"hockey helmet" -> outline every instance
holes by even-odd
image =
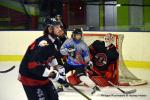
[[[114,41],[114,35],[110,33],[107,33],[104,37],[105,45],[106,47],[113,43]]]
[[[82,36],[82,32],[83,33],[81,29],[76,28],[72,33],[72,38],[75,40],[81,40]]]
[[[104,37],[105,42],[113,42],[114,40],[114,35],[110,33],[107,33]]]
[[[61,24],[58,20],[57,22],[55,18],[46,17],[48,18],[45,18],[43,25],[43,28],[46,29],[48,27],[52,27],[52,28],[57,25],[61,25]]]
[[[72,32],[72,34],[82,34],[82,30],[77,28],[73,30],[75,31]]]

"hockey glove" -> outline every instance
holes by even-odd
[[[68,52],[71,57],[75,58],[75,50],[74,46],[70,46],[68,49]]]
[[[49,78],[51,78],[55,81],[61,84],[67,84],[65,76],[64,76],[60,74],[59,73],[58,71],[54,70],[50,73]]]
[[[59,74],[63,76],[65,76],[65,68],[63,66],[59,65],[56,65],[52,67],[52,69],[58,71]]]
[[[65,68],[63,66],[59,65],[58,67],[58,71],[60,75],[65,76],[66,76],[65,73]]]
[[[90,60],[87,64],[87,69],[92,69],[93,67],[93,62],[91,61]]]
[[[50,78],[54,79],[52,80],[57,80],[57,79],[59,75],[58,71],[54,70],[50,72],[49,77]]]

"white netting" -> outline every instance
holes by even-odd
[[[140,85],[148,83],[147,82],[138,78],[133,74],[129,71],[124,62],[122,54],[122,47],[124,36],[123,34],[119,34],[118,36],[118,40],[117,43],[118,41],[117,45],[118,44],[119,58],[119,82],[122,83],[128,83],[130,85]]]
[[[126,66],[123,59],[122,52],[122,47],[124,36],[123,34],[114,34],[114,40],[113,44],[118,48],[119,56],[118,71],[118,75],[119,73],[118,78],[118,83],[121,85],[139,85],[146,84],[147,82],[137,78],[134,74],[132,74]],[[104,36],[107,34],[97,33],[99,32],[84,32],[84,38],[83,38],[85,42],[89,45],[95,41],[96,40],[104,40]]]

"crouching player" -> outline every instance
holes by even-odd
[[[116,69],[118,57],[119,55],[117,50],[114,44],[113,45],[114,38],[113,34],[109,33],[105,35],[104,40],[104,41],[97,40],[95,41],[89,46],[90,50],[91,59],[93,63],[93,68],[89,68],[88,74],[89,72],[90,77],[94,82],[100,86],[105,87],[103,86],[107,86],[109,85],[108,81],[110,81],[114,83],[115,84],[117,84],[117,77],[116,73],[117,67]]]
[[[75,75],[83,82],[89,86],[91,86],[91,94],[95,93],[96,91],[100,91],[99,89],[93,81],[87,76],[86,71],[86,65],[92,66],[92,62],[90,60],[89,53],[89,49],[87,45],[82,39],[82,30],[80,29],[75,29],[72,33],[72,38],[66,40],[63,44],[60,49],[61,54],[63,55],[67,55],[68,57],[67,56],[67,61],[64,65],[65,69],[65,72],[68,73],[70,71],[74,71],[75,69]]]

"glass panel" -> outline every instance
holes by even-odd
[[[1,0],[0,5],[0,30],[42,30],[42,26],[44,19],[44,18],[48,16],[53,17],[57,14],[60,14],[62,17],[67,27],[68,25],[68,30],[72,30],[73,27],[82,27],[84,30],[107,31],[150,31],[150,4],[149,0]]]

